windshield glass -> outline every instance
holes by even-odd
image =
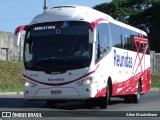
[[[91,61],[92,51],[92,44],[89,43],[89,36],[88,29],[89,23],[85,22],[75,21],[63,21],[59,22],[56,22],[42,23],[29,26],[27,30],[25,38],[24,51],[24,58],[25,68],[28,69],[40,71],[48,70],[49,69],[53,71],[78,69],[86,67],[88,67]]]

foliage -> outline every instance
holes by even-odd
[[[3,92],[8,91],[6,92],[15,91],[22,91],[22,86],[23,82],[22,77],[22,64],[18,62],[4,61],[0,60],[0,92]]]
[[[149,39],[150,45],[150,49],[156,51],[156,52],[160,52],[159,46],[160,42],[160,20],[160,13],[159,15],[160,7],[160,0],[121,0],[111,0],[113,1],[109,3],[105,3],[98,5],[97,5],[93,8],[96,9],[100,11],[110,15],[111,16],[115,19],[120,21],[138,28],[143,30],[147,32]]]
[[[151,78],[152,82],[151,80],[152,85],[151,83],[153,89],[154,88],[160,88],[160,72],[156,72],[158,73],[155,73],[151,75]]]

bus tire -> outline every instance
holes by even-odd
[[[108,90],[110,90],[109,85],[109,83],[106,88],[106,93],[105,97],[100,98],[99,101],[99,107],[102,109],[106,109],[108,105],[109,98],[110,94],[109,96],[110,91]]]
[[[97,104],[98,100],[93,98],[94,99],[91,99],[85,100],[85,104],[86,102],[85,107],[89,109],[95,107],[97,107]]]
[[[138,84],[138,89],[137,94],[133,95],[132,98],[133,103],[139,103],[139,102],[141,95],[141,85],[139,81]]]
[[[132,96],[128,95],[127,94],[124,98],[124,102],[127,103],[131,103],[132,101]]]
[[[55,105],[54,101],[50,100],[49,100],[47,101],[46,102],[48,108],[49,106],[49,108],[54,106]]]

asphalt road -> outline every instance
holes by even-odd
[[[122,119],[124,120],[129,118],[130,119],[134,120],[138,120],[143,117],[137,117],[134,119],[134,117],[125,117],[124,114],[130,113],[139,112],[143,111],[144,113],[148,113],[148,111],[154,114],[155,113],[156,115],[157,111],[159,115],[160,113],[160,91],[152,91],[149,93],[141,96],[140,103],[138,104],[129,103],[125,103],[123,99],[117,98],[111,98],[111,100],[112,100],[107,109],[99,109],[98,107],[88,108],[89,107],[85,104],[81,102],[69,102],[61,104],[57,104],[53,107],[49,108],[47,107],[45,102],[41,101],[26,101],[22,95],[16,96],[0,96],[0,111],[16,111],[21,112],[30,111],[43,112],[41,111],[47,112],[51,116],[57,116],[59,117],[54,119],[58,120],[62,120],[72,119],[74,120],[74,117],[79,117],[75,119],[78,120],[82,120],[87,118],[88,120],[92,119],[93,120],[97,118],[103,120],[103,119],[107,120],[103,117],[100,116],[103,115],[98,113],[103,113],[108,114],[111,116],[113,115],[115,117],[109,117],[111,120]],[[156,120],[160,119],[160,116],[159,118],[155,117],[146,117],[142,119],[144,120],[148,119],[152,120]],[[94,117],[93,119],[87,116],[87,114],[88,114]],[[8,118],[0,118],[0,120],[2,119],[3,120],[10,119]],[[122,115],[125,118],[119,118],[118,116]],[[80,116],[85,113],[86,116]],[[62,113],[56,113],[57,111],[59,112],[60,111]],[[44,118],[47,119],[47,120],[52,118]],[[123,111],[125,112],[120,112]],[[63,117],[65,118],[60,118]]]

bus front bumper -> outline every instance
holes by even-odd
[[[32,89],[28,90],[30,89],[24,90],[24,95],[26,99],[37,100],[82,100],[86,99],[91,98],[91,94],[90,92],[82,91],[78,91],[74,88],[61,88],[57,87],[59,88],[53,87],[55,88],[41,88],[36,91],[35,91]]]

